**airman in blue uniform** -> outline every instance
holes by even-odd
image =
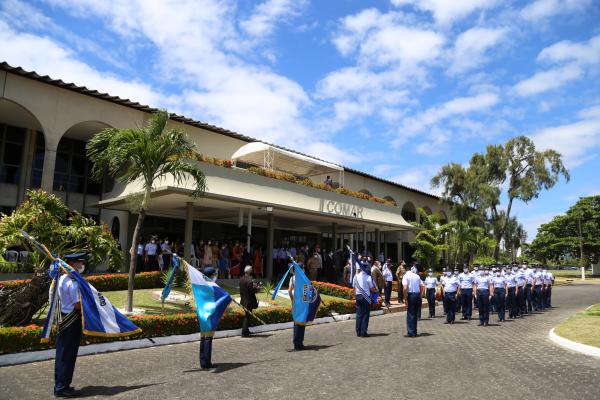
[[[459,270],[455,269],[453,274],[446,279],[444,285],[444,296],[446,300],[447,304],[448,312],[447,312],[445,324],[454,324],[455,320],[455,314],[457,299],[457,294],[460,295],[460,281],[458,277],[458,271]]]

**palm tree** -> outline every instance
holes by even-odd
[[[167,176],[172,176],[177,184],[192,176],[195,186],[192,196],[197,197],[202,195],[206,188],[205,177],[202,171],[195,165],[187,161],[187,157],[194,151],[194,145],[181,130],[174,128],[167,128],[169,116],[168,112],[164,110],[155,113],[145,127],[133,129],[118,129],[112,128],[104,129],[93,137],[87,144],[87,156],[93,162],[92,177],[100,183],[106,174],[123,183],[127,184],[140,181],[143,189],[137,206],[139,212],[130,250],[130,260],[127,303],[127,311],[131,312],[133,308],[133,294],[136,265],[136,251],[143,222],[151,200],[151,194],[154,182],[158,181]]]
[[[470,226],[467,222],[456,220],[454,220],[443,226],[440,229],[442,233],[447,232],[449,233],[453,242],[454,256],[454,263],[456,267],[459,262],[465,262],[465,250],[470,254],[478,249],[480,241],[480,236],[484,234],[483,228]]]
[[[415,249],[413,256],[416,260],[417,259],[427,267],[435,269],[440,259],[441,252],[447,249],[447,247],[444,243],[444,239],[441,233],[439,221],[440,220],[439,215],[435,214],[428,215],[423,208],[419,208],[418,210],[420,217],[420,223],[412,223],[416,226],[422,229],[417,233],[413,245]]]

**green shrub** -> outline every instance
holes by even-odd
[[[127,290],[128,282],[128,274],[112,274],[90,275],[85,277],[87,281],[99,291],[102,292],[123,290]],[[135,289],[145,289],[160,288],[164,287],[161,278],[161,272],[157,271],[152,272],[147,272],[137,273],[135,277]],[[11,281],[0,281],[0,289],[3,287],[10,287],[19,286],[27,284],[31,280],[15,280]]]
[[[329,283],[313,281],[312,284],[317,289],[319,293],[335,297],[337,297],[349,300],[354,300],[354,291],[353,289]]]
[[[81,344],[99,343],[122,340],[138,339],[144,337],[155,337],[191,334],[199,332],[199,326],[195,312],[185,314],[153,315],[134,316],[130,319],[143,330],[143,334],[127,338],[107,338],[88,336],[83,336]],[[42,327],[35,325],[30,325],[25,327],[0,327],[0,354],[48,349],[54,347],[53,339],[50,343],[40,343]],[[292,307],[266,307],[255,310],[255,314],[267,324],[288,322],[292,321]],[[322,305],[318,310],[317,317],[329,316],[329,312],[335,312],[341,314],[355,313],[355,302],[350,300],[329,300],[326,307]],[[225,330],[240,329],[244,312],[237,309],[227,311],[223,316],[219,325],[219,330]],[[380,309],[381,303],[371,305],[373,310]],[[255,326],[261,324],[251,317],[251,325]]]

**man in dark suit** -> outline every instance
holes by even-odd
[[[239,285],[240,289],[241,303],[246,309],[251,311],[254,309],[258,308],[258,301],[255,293],[260,289],[260,285],[254,282],[252,278],[252,273],[253,271],[252,266],[248,265],[244,269],[244,274],[240,280]],[[242,322],[242,337],[250,337],[249,322],[250,315],[248,311],[246,311]]]

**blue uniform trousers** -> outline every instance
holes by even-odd
[[[546,300],[545,307],[548,308],[552,307],[551,304],[551,303],[552,285],[548,285],[546,290],[547,290]]]
[[[444,295],[447,305],[448,309],[446,317],[447,322],[454,322],[455,320],[456,298],[456,292],[445,292]]]
[[[418,313],[420,306],[422,302],[421,293],[410,293],[409,291],[407,299],[407,314],[406,321],[407,331],[407,335],[412,336],[417,336],[417,329]]]
[[[477,303],[479,314],[479,320],[481,325],[489,323],[490,303],[490,298],[489,290],[485,289],[477,289]]]
[[[435,295],[436,289],[434,288],[428,288],[426,291],[426,295],[428,303],[429,311],[429,318],[431,318],[435,316]]]
[[[201,333],[201,337],[199,350],[199,354],[200,364],[201,368],[211,368],[212,366],[211,360],[212,354],[212,346],[213,334],[212,332],[209,334]]]
[[[370,313],[370,303],[365,299],[361,296],[357,296],[356,301],[356,330],[357,336],[361,337],[366,336],[368,330],[368,326]]]
[[[509,318],[514,318],[517,316],[516,297],[516,287],[509,287],[508,290],[508,302]]]
[[[305,330],[306,326],[304,325],[300,325],[294,324],[293,331],[293,340],[294,348],[297,349],[304,347],[303,343],[305,334]]]
[[[386,304],[389,304],[391,299],[392,285],[392,281],[386,281],[384,288],[384,300]],[[401,285],[401,281],[399,284]]]
[[[421,319],[422,303],[423,303],[422,298],[419,292],[418,302],[417,313],[417,319],[419,320]]]
[[[535,311],[543,311],[544,307],[542,299],[542,285],[538,285],[534,287]]]
[[[532,313],[533,309],[532,294],[532,286],[531,284],[527,284],[525,288],[524,295],[526,303],[525,313]]]
[[[72,381],[75,365],[82,332],[82,325],[80,314],[69,326],[63,329],[57,334],[56,341],[55,376],[54,394],[58,394],[69,388]]]
[[[505,317],[505,311],[504,307],[505,303],[505,292],[504,288],[495,288],[494,291],[495,307],[496,305],[497,314],[500,321],[504,321]]]
[[[473,302],[472,295],[472,288],[461,289],[462,313],[464,319],[465,318],[470,319],[472,315],[472,306]]]
[[[522,315],[523,293],[523,289],[520,285],[516,288],[515,297],[515,305],[516,317],[520,315]]]

